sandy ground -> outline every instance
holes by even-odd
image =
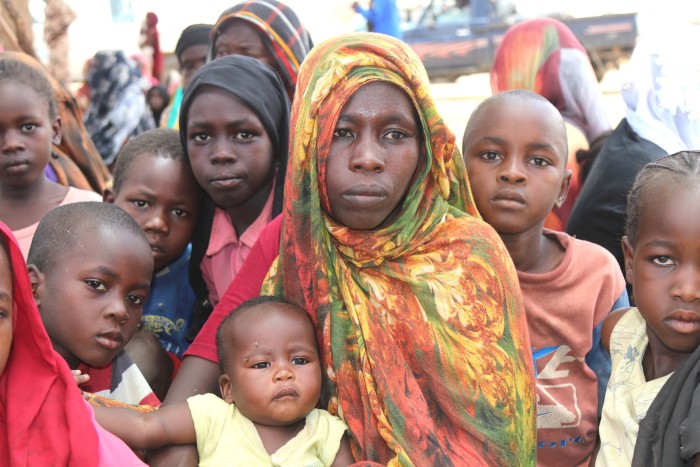
[[[491,95],[488,73],[480,73],[460,77],[455,83],[433,83],[431,87],[432,93],[441,114],[456,137],[457,142],[460,146],[464,129],[472,112],[479,103]],[[604,95],[604,103],[613,129],[624,115],[624,104],[620,95],[619,91],[625,76],[625,66],[620,69],[609,70],[600,84]]]

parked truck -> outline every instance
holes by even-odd
[[[423,62],[431,79],[451,81],[464,74],[489,71],[499,44],[508,27],[524,19],[507,0],[432,0],[421,10],[415,22],[409,23],[404,32],[404,39],[417,53]],[[637,34],[636,13],[609,14],[591,17],[571,17],[555,13],[548,15],[564,22],[578,38],[587,51],[599,80],[609,68],[617,66],[622,59],[628,58],[635,45]]]

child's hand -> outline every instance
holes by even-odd
[[[90,378],[90,376],[86,374],[82,374],[80,370],[70,370],[73,375],[75,381],[78,386],[87,382]]]

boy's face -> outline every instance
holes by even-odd
[[[314,409],[320,397],[321,383],[321,369],[312,323],[288,304],[269,303],[256,306],[230,322],[226,334],[228,345],[224,373],[220,379],[221,394],[227,402],[234,403],[244,416],[256,423],[269,426],[285,426],[301,421]]]
[[[81,362],[92,367],[101,367],[109,364],[133,335],[141,318],[143,303],[148,296],[153,267],[148,244],[125,229],[97,229],[78,231],[73,247],[59,254],[51,268],[43,272],[30,264],[30,277],[43,322],[56,351],[65,358],[73,370]]]
[[[191,171],[182,161],[146,154],[142,154],[135,157],[123,178],[119,191],[115,193],[110,191],[105,192],[105,201],[114,204],[128,212],[137,222],[147,235],[155,265],[155,271],[159,271],[179,258],[183,253],[193,234],[197,221],[202,192]]]
[[[622,242],[627,280],[633,287],[635,304],[646,321],[648,339],[655,360],[680,365],[700,346],[700,236],[696,235],[700,227],[700,217],[687,214],[697,210],[700,200],[700,188],[674,184],[669,179],[656,182],[657,187],[645,195],[641,206],[635,247],[626,236]]]
[[[544,103],[520,97],[502,96],[478,109],[464,137],[464,157],[468,175],[477,207],[484,219],[501,235],[522,234],[541,230],[544,220],[554,206],[560,206],[565,200],[571,173],[565,170],[567,151],[565,127],[556,109]]]
[[[8,359],[13,337],[13,293],[12,272],[9,258],[4,248],[0,244],[0,375],[2,375]]]

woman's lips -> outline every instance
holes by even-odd
[[[351,203],[359,206],[372,205],[383,202],[390,194],[385,188],[377,185],[361,185],[350,188],[342,193],[343,198]]]

